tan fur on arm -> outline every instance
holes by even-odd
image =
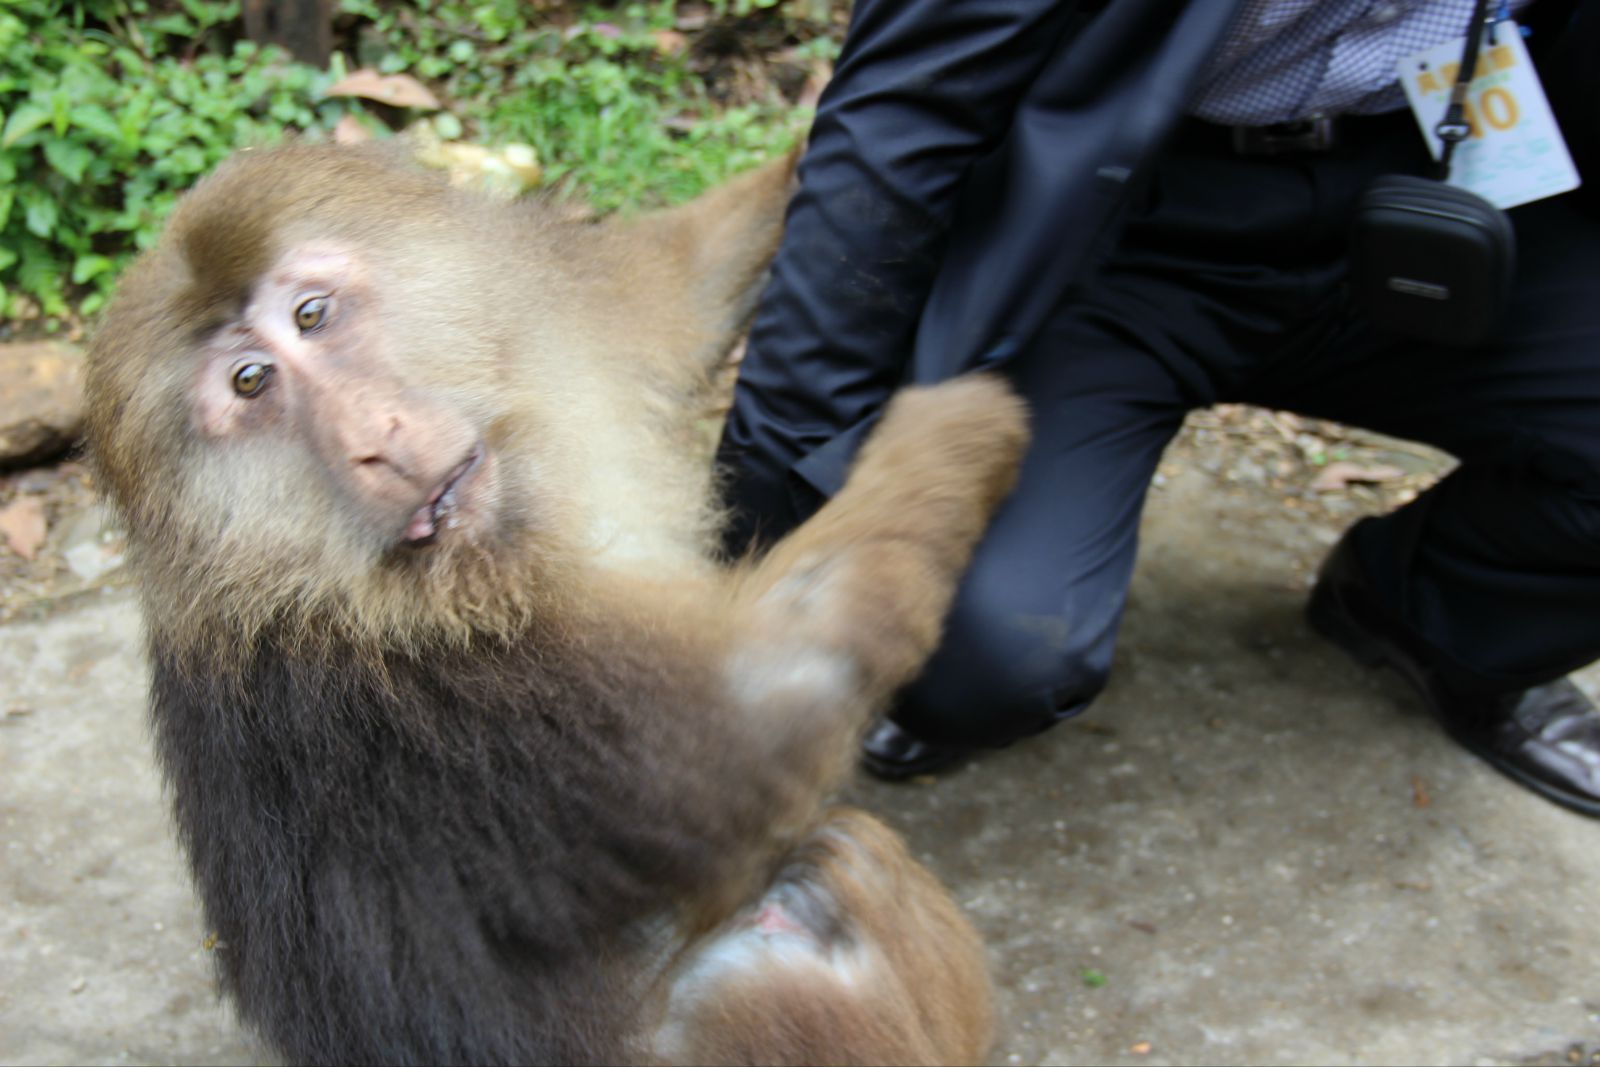
[[[863,672],[863,685],[878,698],[907,681],[933,650],[955,585],[991,515],[1011,487],[1027,438],[1024,407],[998,378],[971,377],[929,389],[910,389],[899,394],[867,443],[840,494],[740,578],[735,611],[760,627],[778,623],[790,641],[846,652]]]
[[[935,648],[955,587],[989,518],[1009,490],[1027,440],[1024,408],[999,378],[975,376],[931,388],[902,391],[861,453],[843,491],[760,561],[737,576],[729,610],[734,644],[730,659],[735,696],[792,766],[813,766],[821,781],[832,782],[848,767],[857,732],[896,690],[914,676]]]

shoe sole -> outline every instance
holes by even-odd
[[[1600,819],[1600,802],[1555,786],[1503,760],[1495,750],[1482,745],[1437,710],[1430,696],[1428,679],[1409,661],[1392,653],[1386,643],[1375,639],[1352,623],[1332,592],[1320,584],[1314,590],[1306,611],[1307,620],[1313,629],[1363,666],[1370,668],[1386,667],[1395,671],[1414,689],[1431,716],[1452,740],[1505,776],[1552,802],[1584,815]]]
[[[920,761],[914,764],[894,763],[881,760],[862,750],[859,757],[861,767],[874,778],[888,783],[902,783],[922,776],[935,775],[953,769],[973,756],[970,752],[954,753]]]

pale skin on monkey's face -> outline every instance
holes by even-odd
[[[258,282],[241,314],[202,344],[193,395],[192,427],[214,448],[253,443],[304,448],[330,481],[330,493],[367,539],[386,547],[422,547],[443,539],[487,532],[500,516],[500,487],[495,453],[474,420],[420,383],[406,380],[388,353],[393,351],[383,323],[381,296],[360,259],[335,245],[304,246],[288,253]],[[256,470],[245,481],[274,477],[275,470]]]

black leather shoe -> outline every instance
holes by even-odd
[[[924,741],[887,719],[883,719],[866,734],[861,747],[861,765],[875,777],[888,781],[899,781],[948,769],[972,754],[973,749]]]
[[[1313,628],[1366,666],[1393,666],[1416,688],[1434,717],[1454,740],[1510,778],[1555,802],[1592,817],[1600,817],[1600,710],[1566,677],[1509,694],[1471,693],[1458,679],[1448,678],[1430,663],[1423,643],[1376,598],[1347,536],[1324,562],[1306,612]]]

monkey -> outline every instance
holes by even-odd
[[[831,807],[864,728],[930,655],[968,554],[1010,487],[1029,435],[1020,401],[997,379],[980,375],[898,394],[869,438],[840,493],[793,533],[748,560],[718,559],[713,474],[685,432],[753,307],[780,236],[793,159],[761,166],[683,205],[620,219],[576,220],[538,201],[497,201],[454,188],[392,147],[298,144],[239,152],[182,198],[159,240],[126,271],[88,347],[88,444],[99,483],[125,527],[144,620],[153,740],[225,990],[244,1021],[288,1061],[316,1063],[934,1063],[979,1061],[991,1040],[993,992],[980,940],[947,892],[889,828],[862,811]]]

